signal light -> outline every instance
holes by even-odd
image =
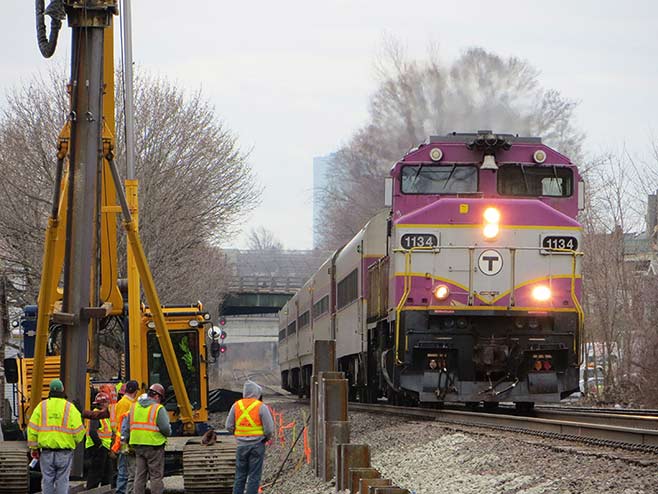
[[[224,330],[220,331],[220,336],[219,336],[221,340],[224,340],[225,339],[227,335],[226,331],[222,331]]]
[[[219,355],[220,351],[220,344],[216,341],[212,341],[210,346],[211,354],[212,356],[216,358]]]
[[[220,353],[225,353],[226,351],[226,346],[224,345],[220,345]]]
[[[551,365],[550,361],[546,360],[543,363],[543,368],[545,371],[549,371],[552,369],[552,365]]]
[[[227,322],[225,317],[221,316],[218,322],[220,326],[225,326]]]

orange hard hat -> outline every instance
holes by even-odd
[[[102,392],[98,392],[96,395],[92,404],[99,405],[108,405],[110,401],[109,397],[106,393]]]

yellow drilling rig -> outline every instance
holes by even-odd
[[[201,303],[182,306],[162,306],[151,273],[138,232],[138,183],[134,175],[134,161],[129,152],[127,178],[123,184],[115,162],[113,21],[119,13],[118,0],[52,0],[46,8],[43,0],[36,0],[37,36],[40,50],[46,58],[54,53],[61,24],[65,19],[72,30],[69,118],[58,138],[53,201],[45,238],[42,272],[36,317],[34,356],[5,361],[5,374],[15,376],[19,397],[19,425],[24,429],[32,409],[47,395],[48,383],[44,378],[61,377],[69,399],[82,407],[90,402],[89,372],[98,367],[98,333],[110,317],[122,317],[126,322],[126,378],[136,380],[145,391],[152,382],[160,382],[166,389],[165,405],[181,438],[171,438],[166,449],[185,465],[184,478],[186,492],[230,492],[234,468],[234,446],[232,439],[224,436],[212,447],[203,446],[194,438],[207,429],[208,405],[206,331],[213,339],[217,333]],[[28,476],[27,457],[24,446],[0,447],[0,486],[17,485],[17,492],[24,492]],[[118,277],[117,233],[120,214],[127,239],[127,298]],[[46,355],[52,327],[60,328],[61,348],[58,355]],[[72,476],[82,477],[83,445],[76,450]],[[46,34],[45,17],[51,17],[50,34]],[[140,301],[141,287],[145,293],[146,305]],[[127,135],[127,148],[133,149]]]

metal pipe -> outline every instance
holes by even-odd
[[[138,184],[136,178],[135,163],[134,108],[132,36],[132,25],[131,4],[130,0],[122,0],[122,50],[125,128],[126,158],[127,176],[126,185],[127,203],[133,215],[134,230],[138,231],[139,218],[138,213]],[[127,252],[128,304],[129,309],[128,318],[127,358],[128,376],[144,384],[147,379],[143,371],[140,355],[140,313],[138,309],[140,305],[140,279],[132,247],[128,244]]]
[[[123,41],[123,69],[124,91],[125,133],[126,151],[127,180],[131,180],[135,179],[135,158],[134,117],[133,72],[132,32],[131,4],[130,0],[122,0],[122,8],[121,13]]]
[[[468,284],[469,282],[468,289],[468,300],[467,302],[469,306],[472,306],[474,302],[473,283],[474,261],[474,250],[473,246],[468,248],[469,254],[469,277]]]
[[[73,67],[72,77],[77,83],[74,89],[77,93],[72,111],[78,116],[72,143],[73,153],[70,159],[70,177],[75,177],[70,192],[68,231],[70,235],[68,246],[68,284],[64,285],[63,312],[74,315],[74,323],[64,331],[62,339],[61,374],[66,393],[81,408],[85,406],[89,319],[83,309],[90,306],[92,264],[98,192],[97,185],[97,175],[101,162],[102,150],[101,137],[102,133],[103,63],[104,29],[96,27],[74,28],[74,37],[79,50],[80,63]],[[82,474],[82,455],[85,447],[81,446],[76,451],[72,473],[77,476]]]
[[[509,304],[512,308],[515,304],[515,275],[516,275],[515,271],[516,267],[515,263],[516,259],[516,248],[510,248],[511,266],[511,284],[509,302]]]

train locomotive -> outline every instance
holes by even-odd
[[[583,314],[581,303],[582,229],[576,218],[584,202],[584,186],[576,166],[569,159],[542,143],[540,138],[482,132],[431,137],[396,163],[386,181],[386,208],[374,216],[353,239],[333,254],[279,312],[279,358],[283,388],[307,395],[311,381],[313,340],[335,339],[338,368],[346,373],[350,384],[350,398],[368,402],[386,397],[391,403],[421,403],[430,405],[448,401],[489,404],[515,402],[518,408],[532,407],[535,402],[557,401],[577,391]]]

